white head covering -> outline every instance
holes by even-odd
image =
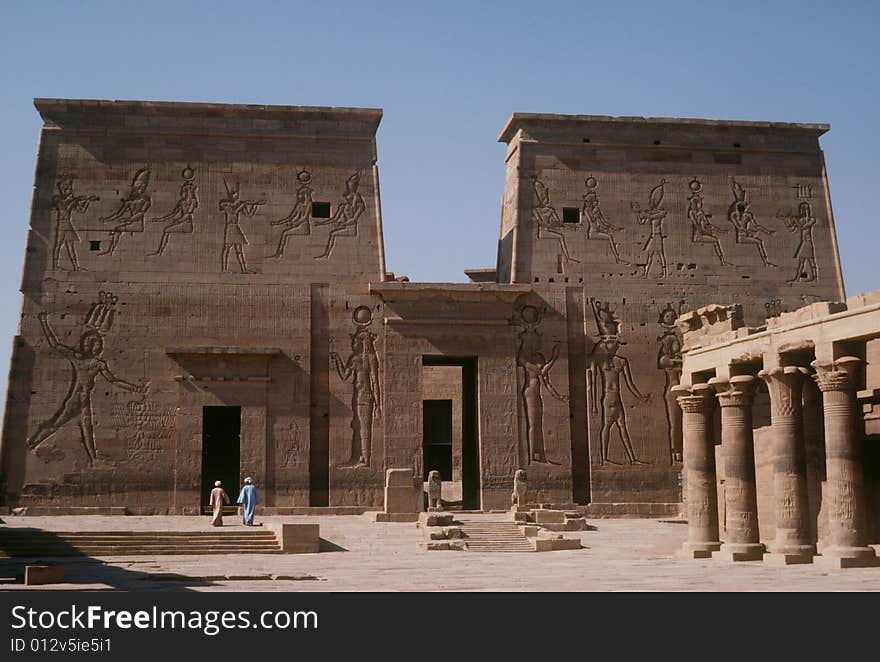
[[[253,479],[250,477],[246,477],[244,481],[245,484],[251,484],[253,483]]]
[[[217,480],[219,481],[215,481],[215,487],[220,487],[221,485],[221,481]]]

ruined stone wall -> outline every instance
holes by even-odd
[[[351,366],[342,365],[347,381],[330,374],[332,351],[349,358],[353,307],[368,299],[366,282],[384,278],[375,137],[382,111],[365,110],[37,100],[43,122],[22,284],[23,300],[20,328],[14,342],[2,451],[8,505],[125,506],[132,512],[194,512],[199,504],[203,406],[241,406],[241,473],[254,476],[268,506],[309,505],[310,466],[345,454],[337,446],[351,441]],[[310,429],[316,417],[309,392],[325,388],[318,419],[330,415],[330,429],[316,458]],[[312,371],[315,350],[324,360]],[[355,501],[377,501],[374,493]]]
[[[500,137],[508,144],[507,186],[503,206],[502,235],[514,235],[509,282],[582,288],[585,323],[589,452],[575,449],[574,466],[588,465],[591,502],[674,502],[680,499],[680,415],[668,392],[680,375],[680,337],[674,321],[679,313],[710,303],[739,303],[750,323],[817,300],[840,300],[844,297],[823,157],[817,139],[828,126],[515,114]],[[627,381],[623,364],[630,368],[632,379]],[[516,190],[515,209],[509,199]]]

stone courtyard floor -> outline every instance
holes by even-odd
[[[317,517],[264,517],[261,521],[306,522],[320,524],[321,553],[296,555],[275,554],[123,556],[92,558],[45,558],[47,562],[64,564],[66,584],[36,587],[2,583],[0,590],[52,590],[63,589],[145,591],[657,591],[880,591],[880,568],[833,570],[812,566],[769,567],[759,562],[683,561],[672,558],[686,536],[686,526],[679,522],[631,519],[591,519],[594,530],[564,534],[580,537],[585,549],[539,553],[487,553],[421,550],[422,532],[413,524],[372,523],[362,516],[321,516]],[[210,530],[209,517],[110,517],[86,516],[28,517],[4,516],[2,527],[30,527],[53,531],[147,530],[163,531]],[[23,573],[23,566],[38,559],[0,558],[0,579]],[[229,517],[224,532],[244,529],[234,517]],[[499,520],[504,515],[484,515]]]

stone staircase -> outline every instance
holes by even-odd
[[[281,548],[274,532],[270,530],[242,531],[179,531],[175,532],[145,531],[53,532],[35,529],[0,528],[0,557],[97,556],[227,554],[281,553]]]
[[[484,517],[463,515],[456,517],[456,521],[461,523],[461,527],[467,547],[467,551],[488,552],[531,552],[536,551],[534,545],[514,522],[494,519]]]

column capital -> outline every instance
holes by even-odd
[[[716,391],[719,404],[722,408],[727,407],[743,407],[750,406],[753,402],[756,379],[750,375],[739,375],[730,377],[730,379],[716,378],[709,379],[709,383]]]
[[[785,366],[762,370],[757,375],[767,383],[771,402],[772,415],[786,417],[794,416],[801,408],[802,390],[805,379],[809,372],[806,368],[795,366]]]
[[[822,392],[839,391],[851,391],[856,388],[855,377],[857,371],[865,361],[857,357],[845,356],[830,362],[813,361],[811,365],[817,370],[814,379]]]
[[[670,392],[675,395],[680,408],[686,413],[708,413],[712,404],[712,396],[714,389],[708,384],[704,383],[700,383],[689,386],[685,385],[677,385],[671,388]]]

